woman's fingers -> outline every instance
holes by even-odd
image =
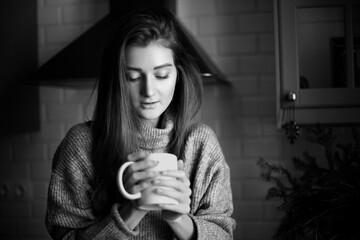
[[[191,190],[188,184],[184,184],[184,182],[178,179],[174,178],[163,178],[159,177],[154,179],[150,181],[153,186],[164,187],[170,188],[180,192],[188,196],[192,195],[191,194]],[[160,176],[162,176],[161,174]]]
[[[128,155],[128,160],[134,162],[134,163],[129,166],[126,170],[124,174],[123,179],[124,185],[128,192],[132,193],[136,193],[144,189],[150,185],[147,181],[159,175],[159,173],[152,171],[146,171],[149,169],[156,166],[159,163],[156,161],[146,159],[148,156],[148,154],[143,152],[139,152],[137,153],[133,153]]]
[[[177,164],[178,162],[178,170],[185,171],[185,168],[183,160],[178,160]]]
[[[190,211],[190,204],[180,204],[176,205],[172,204],[159,204],[162,210],[165,210],[165,212],[168,212],[165,215],[169,215],[168,216],[164,218],[170,219],[168,218],[175,218],[179,216],[178,214],[188,214]],[[170,217],[170,215],[174,216],[176,217]],[[163,212],[163,216],[164,214],[164,212],[164,211]]]
[[[168,170],[158,173],[161,175],[159,176],[170,177],[177,179],[183,183],[186,187],[190,187],[190,182],[186,175],[184,171],[176,170]]]
[[[165,196],[173,199],[177,201],[181,204],[189,205],[191,201],[190,198],[191,192],[186,190],[185,192],[181,192],[174,189],[158,187],[158,188],[155,189],[155,193],[159,195]]]

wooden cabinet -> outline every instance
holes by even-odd
[[[360,2],[356,0],[274,0],[275,38],[276,58],[277,97],[278,127],[282,126],[293,118],[298,124],[312,124],[316,123],[335,124],[360,124]]]

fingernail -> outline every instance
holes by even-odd
[[[157,179],[153,180],[150,182],[153,184],[159,184],[161,182]]]

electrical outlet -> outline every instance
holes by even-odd
[[[30,182],[29,181],[23,180],[0,180],[0,200],[3,201],[26,201],[31,200],[32,191]]]

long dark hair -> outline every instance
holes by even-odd
[[[183,142],[201,105],[202,89],[201,77],[197,68],[190,56],[185,52],[179,40],[179,24],[173,15],[167,11],[151,9],[134,12],[122,17],[109,42],[104,51],[97,85],[97,98],[91,127],[93,140],[92,149],[92,159],[95,171],[94,190],[92,202],[95,210],[95,214],[100,215],[106,214],[113,203],[119,196],[116,186],[116,173],[121,164],[126,161],[128,154],[139,150],[138,142],[134,133],[138,128],[139,120],[130,103],[129,90],[126,71],[125,49],[129,46],[146,46],[155,41],[172,50],[174,57],[174,61],[178,74],[174,96],[168,110],[172,112],[174,119],[174,134],[169,148],[171,152],[182,158]]]

